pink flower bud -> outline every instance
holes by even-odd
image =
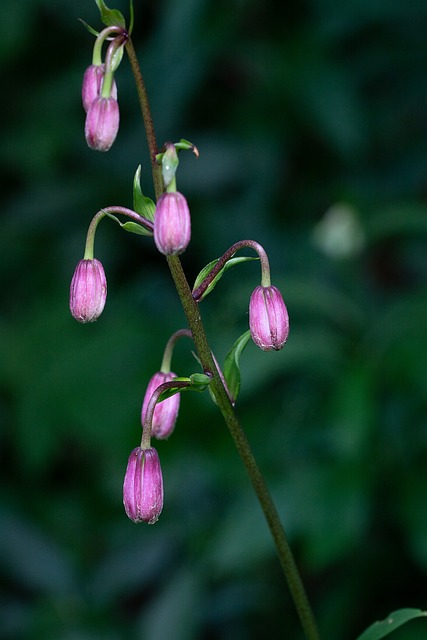
[[[86,116],[85,129],[85,135],[88,146],[92,149],[100,151],[108,151],[112,145],[117,135],[120,120],[118,103],[113,97],[107,98],[97,97],[91,104]]]
[[[96,259],[82,259],[77,265],[71,282],[70,291],[70,308],[72,316],[81,323],[94,322],[101,314],[105,305],[107,293],[107,284],[104,270],[102,264]]]
[[[127,515],[133,522],[138,523],[143,521],[153,525],[158,519],[163,507],[163,483],[162,474],[159,457],[157,452],[154,448],[142,449],[138,447],[131,452],[129,457],[123,485],[123,503]]]
[[[174,429],[180,405],[180,394],[178,393],[156,404],[153,415],[152,424],[152,435],[158,439],[165,439],[169,437]],[[151,397],[156,388],[165,382],[168,382],[177,376],[173,372],[166,373],[158,372],[153,375],[148,384],[146,392],[144,397],[141,414],[141,421],[144,425],[148,404]]]
[[[161,195],[157,203],[154,220],[154,237],[155,243],[159,251],[165,255],[178,254],[182,253],[186,248],[190,240],[191,234],[191,225],[190,214],[187,202],[184,196],[178,192],[168,192]]]
[[[98,65],[91,64],[86,70],[83,78],[82,89],[82,97],[83,107],[87,113],[93,101],[100,96],[105,70],[104,64]],[[117,86],[114,80],[113,81],[111,91],[111,97],[117,100]]]
[[[281,294],[277,288],[273,286],[264,287],[260,285],[256,287],[251,296],[249,307],[249,324],[252,338],[256,345],[263,350],[278,350],[283,347],[287,339],[289,332],[289,319],[287,310]]]

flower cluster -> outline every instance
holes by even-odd
[[[234,253],[243,248],[253,249],[258,255],[261,267],[261,284],[254,289],[249,302],[249,329],[234,345],[223,372],[212,352],[211,365],[201,374],[194,374],[188,378],[179,378],[171,370],[171,359],[174,344],[177,338],[185,335],[193,337],[188,328],[175,332],[166,345],[160,370],[151,377],[146,388],[141,411],[142,436],[140,446],[134,449],[129,457],[123,485],[123,500],[126,513],[132,521],[154,523],[163,509],[163,481],[158,453],[151,445],[151,438],[162,440],[169,438],[175,429],[180,403],[180,392],[185,386],[204,391],[216,373],[227,394],[228,401],[234,405],[240,385],[236,353],[240,354],[250,337],[257,346],[264,351],[281,349],[287,341],[289,330],[289,316],[280,291],[271,284],[268,258],[263,248],[256,241],[242,240],[228,249],[222,257],[208,264],[199,274],[192,293],[188,290],[193,305],[197,304],[210,292],[228,268],[249,258],[233,259]],[[72,316],[81,323],[93,322],[99,318],[106,304],[107,284],[103,266],[94,256],[94,238],[98,223],[105,216],[112,218],[127,230],[151,237],[157,250],[173,262],[172,258],[186,251],[191,239],[191,220],[189,207],[185,196],[177,190],[176,177],[179,150],[190,149],[198,156],[198,150],[185,139],[177,143],[166,143],[162,152],[156,155],[156,161],[161,167],[161,180],[162,192],[155,203],[142,194],[139,182],[139,168],[134,179],[134,210],[118,207],[108,207],[99,211],[94,217],[88,231],[84,256],[77,265],[70,285],[70,308]],[[97,36],[92,62],[84,74],[82,89],[82,102],[86,112],[85,135],[87,143],[92,150],[108,151],[117,136],[120,118],[114,74],[119,64],[127,34],[121,26],[109,26]],[[122,225],[117,218],[118,214],[128,216],[132,220]],[[104,61],[101,56],[102,44],[110,40]]]

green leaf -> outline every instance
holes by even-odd
[[[105,0],[95,0],[101,15],[101,20],[107,27],[112,26],[119,26],[125,28],[125,20],[121,12],[118,10],[108,8],[104,1]]]
[[[78,19],[89,32],[90,33],[96,37],[99,35],[99,32],[97,31],[86,22],[82,19],[80,18]]]
[[[135,211],[152,222],[154,221],[155,207],[155,203],[148,197],[143,195],[140,184],[141,169],[141,165],[139,165],[136,171],[134,176],[133,187],[133,206]]]
[[[239,337],[228,354],[225,360],[223,371],[224,376],[231,399],[235,404],[240,390],[240,383],[241,379],[239,365],[240,356],[247,344],[251,336],[250,330],[248,330]]]
[[[151,236],[154,234],[143,226],[137,223],[132,221],[128,221],[123,223],[115,216],[113,214],[107,213],[107,216],[114,220],[117,224],[126,231],[132,233],[139,235],[147,236]]]
[[[405,609],[400,609],[392,613],[384,620],[375,622],[362,633],[356,640],[379,640],[388,635],[402,625],[416,618],[427,616],[427,611],[423,611],[419,609],[411,608],[403,608]]]
[[[232,258],[229,259],[218,273],[198,300],[199,301],[203,300],[214,288],[226,271],[235,266],[244,262],[260,259],[255,257],[242,256],[244,257]],[[199,287],[215,266],[219,259],[215,259],[206,265],[200,272],[196,278],[193,288],[193,292]]]
[[[124,230],[138,235],[151,236],[153,235],[152,232],[147,229],[141,225],[135,222],[131,221],[128,221],[124,223],[119,223],[120,225]]]

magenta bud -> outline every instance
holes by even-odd
[[[260,285],[256,287],[251,296],[249,307],[249,324],[252,338],[256,345],[263,350],[280,350],[284,345],[287,339],[289,332],[289,319],[287,310],[280,291],[274,286],[265,287]]]
[[[105,70],[104,64],[99,65],[91,64],[86,70],[84,74],[82,86],[82,97],[83,107],[87,113],[93,101],[100,96]],[[117,86],[114,80],[113,81],[111,91],[111,97],[117,100]]]
[[[72,316],[81,323],[94,322],[101,314],[105,305],[107,293],[107,285],[105,273],[102,264],[96,259],[84,259],[79,261],[75,269],[71,283],[70,290],[70,308]]]
[[[123,485],[123,503],[127,515],[133,522],[138,523],[143,521],[153,525],[158,519],[163,507],[163,480],[159,457],[157,452],[154,448],[142,449],[138,446],[131,453],[129,457]]]
[[[101,151],[108,151],[114,142],[118,131],[120,118],[118,102],[112,97],[108,98],[98,97],[91,104],[86,116],[85,131],[86,142],[91,149]]]
[[[159,251],[165,255],[178,254],[182,253],[186,248],[189,243],[191,235],[191,225],[190,214],[187,202],[184,196],[178,192],[166,192],[158,199],[156,207],[154,221],[154,237],[155,243]]]
[[[158,439],[165,439],[169,437],[174,429],[180,405],[180,394],[178,393],[156,404],[153,415],[152,424],[152,429],[151,434]],[[144,425],[148,404],[153,393],[158,386],[175,378],[176,374],[171,372],[167,373],[158,372],[153,375],[148,384],[146,392],[144,397],[141,414],[141,421]]]

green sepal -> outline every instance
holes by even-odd
[[[152,222],[154,221],[155,207],[155,203],[148,197],[143,195],[140,184],[141,169],[141,165],[139,165],[135,173],[133,184],[133,207],[135,211],[147,219]]]
[[[231,258],[228,260],[209,285],[203,294],[197,301],[201,301],[211,292],[227,270],[241,263],[260,259],[256,257],[242,256],[243,257]],[[196,278],[193,288],[193,292],[199,287],[215,266],[219,259],[215,259],[206,265],[200,272]]]
[[[95,0],[101,15],[101,19],[104,25],[108,26],[119,26],[125,28],[125,20],[122,14],[119,10],[113,9],[108,8],[103,0]]]
[[[250,330],[248,330],[239,337],[226,357],[224,364],[223,371],[224,378],[227,386],[231,401],[235,404],[240,390],[240,384],[241,380],[239,364],[240,357],[251,336]]]
[[[161,393],[158,399],[158,403],[178,393],[188,391],[204,392],[209,385],[211,381],[211,377],[205,374],[201,373],[196,373],[186,377],[178,377],[171,380],[171,384],[175,381],[184,382],[189,382],[188,386],[182,387],[170,387]]]
[[[364,631],[356,640],[379,640],[385,637],[402,625],[414,619],[427,616],[427,611],[423,611],[419,609],[411,608],[403,608],[391,613],[386,619],[375,622]]]
[[[89,32],[90,33],[96,37],[99,35],[99,32],[97,31],[86,22],[82,19],[80,18],[78,19]]]
[[[123,229],[128,232],[140,235],[152,237],[154,234],[143,226],[133,221],[127,221],[123,224],[115,215],[108,213],[105,214],[115,221]]]

